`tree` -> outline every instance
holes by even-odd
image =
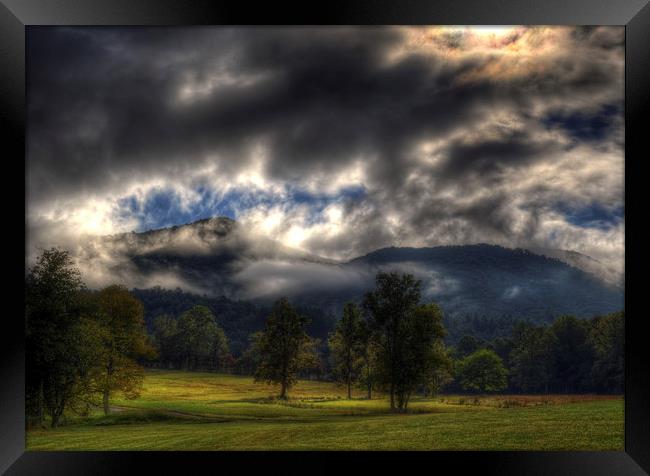
[[[444,329],[442,325],[442,314],[438,306],[434,304],[420,305],[420,283],[412,275],[380,272],[376,277],[376,289],[366,294],[364,302],[372,338],[377,346],[378,377],[383,386],[388,389],[390,396],[390,407],[392,411],[406,411],[410,396],[417,386],[425,383],[428,376],[439,363],[437,359],[436,342],[441,341],[444,336]]]
[[[54,248],[43,251],[26,277],[25,297],[26,349],[26,395],[27,413],[35,419],[38,425],[42,423],[45,411],[50,415],[52,427],[56,427],[66,407],[72,404],[79,389],[83,371],[80,367],[86,360],[83,340],[76,339],[79,322],[79,296],[83,286],[79,270],[75,267],[67,251]]]
[[[101,326],[101,337],[103,344],[101,351],[101,371],[97,381],[97,386],[103,397],[104,414],[108,414],[110,410],[109,404],[111,392],[120,391],[129,399],[137,398],[142,384],[143,376],[143,369],[135,360],[142,357],[151,358],[155,356],[155,352],[149,341],[144,327],[143,306],[124,286],[112,285],[101,290],[97,295],[98,305],[98,319]]]
[[[554,362],[552,350],[554,343],[554,335],[544,326],[536,327],[530,324],[521,322],[516,325],[512,336],[513,346],[510,354],[511,374],[512,383],[524,391],[538,391],[542,390],[547,393],[551,380]]]
[[[203,365],[216,369],[223,361],[228,352],[228,343],[223,330],[216,324],[214,316],[206,306],[194,306],[180,316],[177,324],[179,333],[178,337],[181,353],[183,357],[185,369],[195,369]]]
[[[399,378],[396,387],[398,410],[405,411],[410,397],[419,385],[428,383],[432,375],[446,366],[445,355],[441,350],[443,346],[444,329],[442,325],[442,312],[436,304],[421,304],[411,313],[407,314],[407,319],[404,326],[404,335],[400,336],[404,339],[403,356],[403,362],[400,367]]]
[[[228,340],[222,328],[215,323],[210,330],[211,345],[210,350],[210,365],[213,370],[218,371],[227,371],[232,364],[232,357],[229,350]]]
[[[265,326],[256,343],[260,360],[255,373],[255,381],[262,381],[281,385],[279,398],[286,399],[288,391],[295,382],[299,371],[314,365],[315,359],[313,352],[313,345],[305,331],[307,319],[293,308],[286,298],[280,298],[274,304]]]
[[[325,369],[324,363],[321,357],[326,346],[320,339],[312,337],[308,335],[306,342],[304,345],[302,354],[303,360],[301,366],[296,375],[299,378],[311,380],[319,380]]]
[[[58,343],[62,349],[67,349],[66,356],[57,351],[58,355],[50,373],[45,377],[45,403],[47,411],[51,418],[51,427],[57,427],[68,410],[81,414],[87,413],[90,405],[97,403],[95,399],[96,389],[94,382],[97,367],[101,333],[96,322],[89,318],[80,316],[59,336]]]
[[[75,364],[79,377],[75,386],[75,398],[70,399],[67,407],[78,414],[87,416],[91,406],[97,406],[101,405],[97,383],[100,379],[102,347],[104,342],[105,331],[102,326],[86,308],[78,323],[70,329],[69,339],[76,344],[77,350],[74,354]]]
[[[590,334],[589,339],[595,355],[592,371],[592,377],[594,384],[598,387],[609,391],[622,392],[624,381],[624,312],[617,312],[595,319],[594,327]]]
[[[260,364],[261,360],[260,348],[261,344],[262,332],[259,331],[249,335],[249,346],[238,360],[237,367],[238,372],[250,375],[254,374]]]
[[[378,366],[377,362],[378,348],[377,344],[373,338],[370,328],[366,320],[362,320],[360,327],[360,343],[361,347],[360,354],[360,369],[359,382],[362,388],[366,390],[368,400],[372,399],[372,391],[378,379]]]
[[[181,358],[181,353],[178,324],[177,320],[169,315],[164,314],[155,318],[152,323],[153,331],[153,341],[158,353],[160,363],[165,366],[175,365],[178,366]]]
[[[195,369],[201,367],[216,370],[223,370],[232,365],[232,357],[229,352],[228,340],[222,328],[218,325],[210,309],[204,306],[193,306],[177,319],[167,315],[162,315],[153,320],[153,338],[160,357],[160,362],[164,365],[172,365],[189,369]]]
[[[342,319],[337,322],[334,332],[331,335],[328,342],[333,368],[332,370],[336,380],[346,385],[347,389],[347,398],[351,400],[351,390],[353,382],[357,380],[363,363],[362,357],[363,349],[362,320],[361,313],[358,307],[353,303],[347,303],[344,307]]]
[[[464,335],[458,342],[454,350],[455,357],[458,359],[461,359],[473,353],[481,348],[483,344],[480,340],[473,336],[469,335]]]
[[[590,322],[571,316],[562,316],[554,321],[550,328],[554,336],[553,343],[553,373],[552,378],[554,387],[560,391],[567,393],[584,389],[588,385],[593,361],[593,351],[588,341]]]
[[[453,381],[453,362],[449,354],[449,352],[442,342],[437,342],[434,350],[436,357],[437,365],[433,366],[424,386],[424,396],[434,397],[440,393],[444,387]]]
[[[487,348],[491,349],[502,359],[507,367],[509,357],[512,350],[513,345],[512,340],[508,337],[496,337],[490,341]]]
[[[503,364],[502,360],[494,351],[487,349],[480,349],[459,361],[457,367],[457,377],[461,385],[465,390],[476,391],[481,393],[501,391],[507,387],[507,371]]]

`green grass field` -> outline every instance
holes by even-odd
[[[147,371],[142,396],[136,400],[113,399],[114,411],[109,417],[97,413],[87,418],[71,418],[60,428],[31,430],[27,434],[27,450],[374,450],[623,450],[624,408],[623,397],[582,396],[505,396],[491,397],[443,396],[433,399],[414,399],[407,414],[389,414],[387,400],[381,397],[368,401],[360,394],[351,400],[345,400],[345,390],[327,382],[300,381],[291,391],[289,401],[281,402],[272,397],[278,392],[273,386],[253,383],[251,377],[189,372]]]

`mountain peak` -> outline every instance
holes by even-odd
[[[214,216],[210,217],[201,219],[191,222],[185,225],[191,226],[195,225],[216,224],[232,223],[236,223],[235,219],[225,216]]]
[[[196,220],[192,222],[177,225],[173,225],[157,228],[152,228],[139,232],[130,232],[134,234],[145,234],[177,230],[187,228],[211,229],[215,230],[220,229],[225,229],[230,230],[238,223],[233,219],[226,216],[215,216]]]

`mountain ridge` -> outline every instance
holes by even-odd
[[[267,303],[282,295],[306,305],[315,305],[336,313],[346,300],[360,300],[364,292],[373,287],[375,274],[380,271],[410,272],[423,282],[423,298],[439,302],[447,313],[523,314],[535,318],[570,313],[581,316],[622,309],[622,289],[556,256],[549,256],[523,248],[511,248],[486,243],[424,247],[384,247],[346,261],[331,260],[283,245],[268,237],[252,233],[239,223],[227,217],[212,217],[183,225],[106,236],[90,243],[83,257],[89,268],[105,267],[110,278],[124,283],[131,288],[147,289],[157,286],[168,289],[180,288],[187,292]],[[585,254],[581,261],[590,262]]]
[[[516,251],[523,250],[535,254],[558,260],[572,266],[600,277],[594,267],[581,266],[585,261],[605,267],[603,263],[588,255],[572,250],[553,248],[547,248],[535,246],[525,247],[510,247],[483,242],[455,245],[440,245],[420,247],[398,246],[382,247],[359,256],[345,260],[338,260],[317,255],[281,245],[298,255],[308,256],[313,260],[335,264],[349,264],[370,254],[386,249],[423,249],[450,248],[468,246],[483,246],[487,247],[494,246]],[[229,226],[225,231],[216,230],[217,234],[224,236],[240,226],[239,222],[227,216],[214,216],[196,220],[185,224],[164,226],[160,228],[151,228],[146,230],[106,235],[105,238],[118,238],[127,235],[136,235],[145,236],[167,231],[173,232],[188,227],[193,228],[201,226],[209,229],[204,231],[215,231],[214,229],[210,229],[206,225],[215,225],[220,227]],[[611,284],[616,283],[615,279],[607,281]]]

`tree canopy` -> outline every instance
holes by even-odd
[[[507,371],[503,364],[502,360],[494,351],[487,349],[479,349],[458,362],[457,371],[457,377],[460,383],[465,390],[474,391],[482,393],[491,392],[497,392],[503,390],[507,387]]]
[[[332,370],[334,378],[347,386],[347,398],[351,399],[351,391],[353,383],[358,380],[363,364],[364,340],[363,331],[363,324],[361,310],[353,303],[345,303],[342,317],[337,323],[334,331],[330,336],[328,343],[332,360]]]
[[[46,411],[51,418],[51,426],[57,426],[65,409],[82,396],[85,386],[82,382],[87,366],[87,343],[81,330],[79,296],[83,286],[79,270],[75,267],[68,251],[52,248],[43,251],[26,277],[26,365],[27,375],[26,382],[27,410],[34,418],[37,424],[41,424]]]
[[[439,362],[439,355],[436,351],[436,343],[441,341],[444,336],[444,329],[442,325],[442,312],[436,304],[421,304],[420,282],[409,274],[387,273],[381,272],[376,275],[376,288],[365,295],[364,305],[372,338],[376,343],[379,382],[388,390],[390,397],[390,406],[392,411],[405,411],[411,394],[418,386],[426,383],[427,378]]]
[[[128,398],[135,398],[139,397],[143,376],[142,367],[137,363],[138,358],[155,358],[155,351],[145,331],[143,315],[143,306],[124,286],[112,285],[101,290],[97,295],[97,315],[100,326],[99,331],[102,344],[98,349],[98,353],[101,371],[97,377],[97,387],[102,392],[104,413],[108,414],[110,409],[109,403],[111,392],[120,391]]]
[[[270,383],[279,384],[281,388],[279,398],[287,399],[287,392],[296,381],[298,372],[315,364],[314,344],[305,331],[308,322],[306,318],[295,310],[286,298],[281,298],[275,302],[264,329],[255,343],[259,357],[259,362],[255,374],[255,380]]]

